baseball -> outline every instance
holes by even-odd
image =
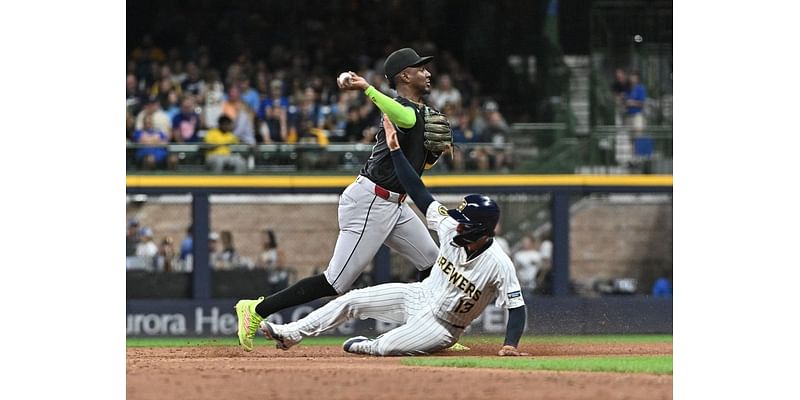
[[[351,76],[349,72],[343,72],[338,76],[337,81],[341,87],[349,83]]]

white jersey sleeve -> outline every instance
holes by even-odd
[[[459,223],[449,216],[447,212],[447,207],[434,200],[429,206],[426,213],[428,228],[437,232],[439,239],[440,246],[450,242],[456,234],[456,228]]]
[[[515,269],[509,258],[498,265],[498,274],[495,283],[497,290],[497,298],[495,304],[498,307],[504,307],[508,309],[520,307],[525,305],[521,290],[521,286],[517,277]]]

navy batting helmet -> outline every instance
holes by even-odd
[[[494,201],[487,196],[479,194],[470,194],[464,198],[457,209],[448,210],[448,214],[459,223],[463,224],[463,230],[452,239],[458,246],[465,246],[474,242],[485,236],[494,236],[494,230],[500,216],[500,208]]]

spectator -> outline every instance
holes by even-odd
[[[139,236],[139,222],[137,218],[132,218],[127,222],[126,243],[126,257],[130,258],[136,256],[136,250],[140,239]]]
[[[507,169],[510,165],[510,150],[506,149],[506,145],[509,141],[508,136],[510,129],[499,111],[497,103],[489,99],[479,111],[470,109],[470,113],[474,115],[472,122],[472,141],[479,143],[492,143],[492,145],[473,145],[466,159],[480,171],[487,171],[491,169]]]
[[[173,134],[172,140],[177,143],[186,142],[195,142],[199,141],[198,133],[200,126],[200,116],[196,111],[196,104],[193,96],[185,96],[181,102],[180,113],[175,116],[172,120]]]
[[[184,63],[179,54],[179,50],[176,48],[172,48],[170,51],[170,57],[171,61],[169,65],[171,73],[170,77],[172,81],[178,88],[181,94],[183,92],[183,87],[182,83],[187,79],[188,75],[184,68]]]
[[[176,155],[169,153],[166,147],[169,141],[167,134],[158,130],[154,127],[152,115],[146,115],[143,120],[143,128],[134,133],[134,142],[145,147],[136,149],[135,157],[136,161],[140,168],[147,170],[153,170],[157,168],[167,168],[171,170],[177,169],[178,160]]]
[[[180,249],[179,260],[182,265],[182,270],[186,272],[192,272],[193,250],[193,239],[192,235],[193,227],[191,224],[187,229],[186,234],[180,245]]]
[[[133,139],[135,131],[135,117],[130,113],[132,112],[128,111],[126,113],[126,139],[128,143],[133,141]]]
[[[631,128],[635,137],[641,136],[645,126],[645,122],[643,110],[646,99],[646,92],[645,88],[640,82],[640,76],[638,72],[634,71],[629,75],[629,89],[624,95],[626,111],[626,125]]]
[[[143,101],[141,92],[138,87],[138,80],[135,74],[128,73],[126,79],[126,107],[128,112],[134,115],[138,114],[141,110]]]
[[[351,106],[347,113],[347,118],[342,139],[343,141],[355,143],[364,141],[365,138],[364,131],[367,127],[366,122],[362,117],[358,106]]]
[[[618,67],[615,71],[615,79],[611,86],[611,90],[615,100],[615,125],[619,126],[623,125],[623,117],[625,114],[625,97],[629,90],[629,84],[627,80],[627,76],[624,70]]]
[[[182,92],[180,85],[172,80],[171,76],[168,75],[164,76],[155,83],[154,83],[149,92],[149,96],[154,96],[158,98],[162,103],[162,108],[168,100],[169,93],[174,91],[177,95],[176,98],[180,96]],[[167,69],[165,73],[169,74],[169,70]]]
[[[649,166],[644,163],[653,153],[652,139],[648,137],[644,137],[644,129],[646,124],[644,114],[644,109],[646,98],[646,91],[644,85],[640,84],[638,72],[634,72],[629,75],[630,87],[625,97],[626,113],[626,126],[631,132],[633,136],[632,141],[632,145],[634,157],[628,165],[637,169],[641,169],[641,172],[649,173]]]
[[[541,268],[542,260],[541,254],[537,250],[536,241],[533,235],[527,234],[522,239],[520,249],[514,253],[513,258],[517,273],[522,289],[531,292],[537,287],[537,279]]]
[[[460,91],[452,85],[452,81],[449,75],[443,74],[439,79],[438,85],[431,91],[430,99],[434,107],[439,110],[443,109],[447,103],[451,103],[455,105],[457,109],[461,109],[462,99]]]
[[[251,86],[251,83],[249,78],[245,76],[245,77],[240,78],[238,85],[239,85],[239,91],[241,95],[241,100],[250,107],[251,112],[255,112],[259,107],[261,101],[259,92]]]
[[[495,228],[495,232],[494,241],[498,243],[501,248],[507,255],[511,256],[511,252],[509,244],[507,239],[502,236],[503,231],[502,230],[502,225],[499,220]]]
[[[239,89],[236,85],[232,85],[228,92],[228,98],[223,102],[222,107],[223,114],[230,118],[233,123],[232,129],[240,143],[251,145],[256,143],[255,137],[253,113],[249,106],[241,99]]]
[[[204,138],[204,142],[214,146],[206,151],[206,163],[213,173],[222,173],[226,167],[232,167],[236,173],[244,173],[246,169],[245,161],[240,155],[232,153],[229,145],[239,143],[238,139],[232,131],[232,122],[230,118],[225,115],[221,115],[218,120],[218,128],[211,129]]]
[[[203,99],[203,123],[206,128],[216,128],[220,115],[222,115],[222,106],[224,99],[224,86],[220,79],[218,71],[214,69],[210,69],[207,73],[205,78],[201,86],[203,91],[201,95]]]
[[[654,282],[652,293],[654,297],[672,297],[672,287],[670,281],[664,277],[660,277]]]
[[[142,227],[139,233],[141,240],[137,245],[136,256],[141,260],[143,265],[146,270],[153,271],[155,268],[155,261],[159,251],[158,247],[154,242],[152,229],[146,227]]]
[[[263,121],[262,127],[262,135],[265,143],[276,142],[286,142],[288,135],[288,114],[289,102],[287,98],[282,95],[282,81],[275,79],[270,84],[270,94],[261,103],[259,107],[259,119]]]
[[[328,143],[327,134],[322,131],[322,124],[325,118],[322,112],[321,107],[317,100],[317,92],[310,86],[305,88],[301,96],[301,100],[297,108],[297,112],[290,126],[290,133],[293,129],[296,133],[298,140],[303,141],[315,142],[324,145]]]
[[[200,70],[194,62],[188,62],[186,65],[187,74],[186,79],[181,82],[181,87],[184,94],[185,95],[195,96],[195,99],[200,99],[203,92],[203,80],[201,79]]]
[[[478,137],[471,128],[468,116],[457,109],[453,103],[446,103],[442,112],[449,117],[451,125],[454,145],[451,151],[451,157],[445,159],[449,167],[457,171],[464,171],[467,166],[467,159],[468,155],[476,155],[473,151],[472,144],[478,142]],[[488,169],[488,157],[484,157],[483,170]]]
[[[156,267],[158,271],[167,272],[175,272],[176,256],[172,237],[166,236],[161,242],[156,259]]]
[[[209,259],[210,267],[215,270],[220,270],[225,269],[219,242],[220,237],[218,233],[213,231],[209,233],[208,241]]]
[[[472,129],[480,136],[487,130],[488,124],[488,116],[491,112],[499,110],[497,103],[491,100],[486,101],[482,106],[475,100],[471,106],[469,112],[471,113]]]
[[[136,117],[136,129],[139,130],[143,129],[144,125],[144,119],[145,115],[150,115],[153,117],[152,121],[155,129],[165,133],[169,138],[171,135],[171,130],[172,122],[167,114],[162,108],[158,97],[156,96],[149,97],[145,107]]]
[[[171,89],[161,101],[162,105],[162,109],[164,109],[170,121],[173,121],[175,116],[179,114],[181,110],[179,103],[180,99],[178,93],[174,90]]]
[[[551,260],[552,256],[553,243],[550,239],[550,232],[548,231],[542,235],[542,239],[539,247],[539,251],[542,257],[545,262],[549,262]]]
[[[259,255],[256,267],[271,270],[282,264],[280,254],[278,249],[275,235],[272,230],[268,229],[262,232],[262,239],[263,247],[262,251]]]
[[[652,295],[655,297],[672,297],[672,272],[671,268],[667,269],[662,269],[659,277],[654,283],[652,289]]]
[[[220,232],[221,244],[221,251],[219,257],[219,261],[222,269],[231,269],[239,267],[239,258],[234,245],[232,231],[224,230]]]
[[[494,146],[488,152],[493,161],[493,169],[498,170],[508,169],[511,165],[511,154],[506,145],[511,142],[509,139],[510,129],[499,110],[497,104],[493,101],[488,101],[484,107],[484,111],[485,125],[482,130],[477,131],[478,135],[482,140],[491,142]]]

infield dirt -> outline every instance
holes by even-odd
[[[370,399],[482,399],[672,399],[672,375],[531,371],[488,369],[415,367],[401,365],[399,357],[366,357],[344,353],[339,346],[299,346],[288,351],[277,350],[264,342],[250,354],[234,347],[127,348],[126,390],[127,400],[148,399],[284,399]],[[531,353],[533,357],[619,355],[647,355],[672,354],[672,344],[655,343],[651,344],[540,344],[523,346],[522,350]],[[472,345],[469,352],[439,353],[433,357],[464,356],[493,356],[499,348],[495,345]]]

